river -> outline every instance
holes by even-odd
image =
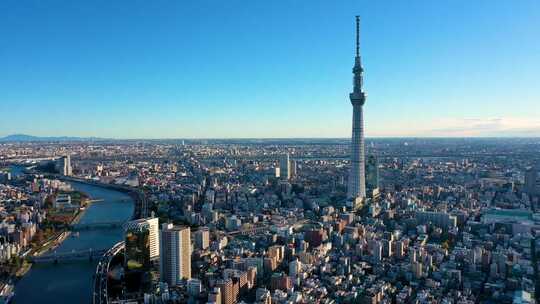
[[[50,264],[34,264],[31,269],[17,284],[15,290],[14,304],[45,303],[91,303],[92,281],[97,262],[81,261],[68,263]],[[80,223],[116,222],[129,220],[133,214],[134,202],[127,194],[91,185],[73,182],[72,185],[74,189],[86,193],[93,199],[99,199],[103,201],[93,203],[82,217]],[[55,251],[62,252],[92,248],[97,249],[109,248],[122,239],[122,228],[111,228],[95,230],[80,230],[79,237],[69,236]]]

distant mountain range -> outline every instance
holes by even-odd
[[[14,134],[3,137],[0,137],[0,142],[40,142],[47,141],[45,142],[66,141],[85,141],[106,140],[102,138],[92,137],[70,137],[66,136],[54,137],[45,137],[35,136],[23,134]]]

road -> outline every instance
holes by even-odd
[[[108,294],[107,283],[109,266],[111,261],[113,257],[121,252],[125,248],[125,244],[123,241],[116,244],[104,254],[98,263],[94,277],[92,300],[92,304],[108,304]]]

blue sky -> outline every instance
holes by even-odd
[[[352,110],[348,96],[352,88],[352,69],[354,52],[354,15],[361,15],[361,48],[368,98],[365,108],[366,136],[540,136],[540,4],[539,0],[355,1],[264,1],[260,0],[126,1],[40,1],[6,0],[0,3],[0,136],[17,133],[47,136],[93,136],[123,138],[229,138],[254,137],[350,137]]]

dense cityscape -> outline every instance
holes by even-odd
[[[19,137],[19,142],[8,139],[0,145],[2,168],[2,242],[0,250],[3,272],[2,294],[6,302],[14,296],[14,281],[29,285],[33,265],[72,263],[97,264],[88,288],[92,303],[370,303],[536,303],[538,267],[536,245],[540,243],[540,217],[536,211],[539,206],[540,182],[538,171],[540,139],[371,139],[366,142],[364,135],[363,106],[366,100],[363,84],[363,70],[359,53],[359,17],[356,21],[357,40],[354,72],[352,141],[316,139],[294,140],[216,140],[122,141],[66,139],[56,141]],[[116,204],[134,204],[127,219],[84,221],[86,209],[110,203],[81,190],[81,184],[126,193]],[[62,246],[63,242],[84,239],[89,232],[116,230],[116,243],[99,249],[92,238],[92,246]],[[85,301],[84,292],[79,292],[63,302]],[[58,301],[53,292],[47,301]],[[31,302],[36,300],[19,296],[22,301]]]
[[[0,138],[0,303],[187,304],[309,304],[535,304],[540,295],[539,265],[540,249],[540,137],[526,137],[366,137],[370,105],[365,88],[360,16],[356,16],[350,45],[354,47],[352,71],[350,138],[320,138],[170,139],[112,139],[104,137],[43,137],[17,134]]]
[[[537,233],[540,223],[537,213],[540,186],[536,166],[540,141],[531,139],[367,139],[366,199],[353,205],[347,198],[347,144],[345,140],[297,140],[228,142],[224,141],[3,143],[1,147],[3,170],[0,188],[2,204],[2,238],[1,253],[5,291],[21,267],[29,263],[70,263],[71,256],[52,255],[56,236],[78,233],[73,218],[84,211],[85,199],[70,187],[70,181],[79,181],[136,192],[138,188],[145,197],[148,216],[123,224],[123,243],[114,247],[115,256],[99,256],[93,279],[106,278],[105,284],[92,286],[93,296],[101,296],[93,303],[306,303],[506,303],[531,303],[535,301],[537,266]],[[51,173],[36,173],[35,163],[56,163]],[[84,255],[78,263],[89,263]],[[135,196],[136,204],[143,201]]]

